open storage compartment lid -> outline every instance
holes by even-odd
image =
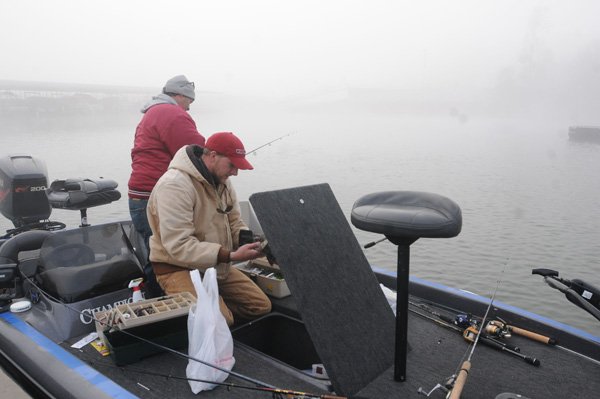
[[[395,320],[394,316],[371,268],[328,184],[315,185],[254,194],[250,197],[250,201],[275,257],[285,277],[309,334],[329,376],[336,393],[349,396],[354,394],[370,383],[393,364]]]

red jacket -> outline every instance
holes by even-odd
[[[132,172],[128,183],[129,191],[129,198],[147,199],[155,184],[166,170],[175,153],[182,147],[189,144],[196,144],[203,147],[206,139],[197,131],[195,123],[189,114],[183,109],[177,105],[167,103],[163,103],[149,107],[135,130],[134,146],[131,152],[132,162]]]

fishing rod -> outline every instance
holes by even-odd
[[[507,322],[499,317],[496,317],[497,320],[490,321],[486,327],[486,332],[492,335],[496,335],[501,334],[505,336],[507,332],[509,334],[511,333],[525,337],[535,341],[550,345],[554,345],[558,344],[558,340],[554,338],[550,337],[521,328],[508,324]]]
[[[484,328],[485,333],[484,338],[490,338],[494,337],[503,338],[510,338],[512,333],[539,342],[550,345],[557,345],[559,341],[555,338],[547,336],[522,328],[512,325],[497,315],[494,320],[490,320]],[[456,314],[454,319],[450,317],[430,309],[426,304],[409,301],[410,304],[423,310],[442,320],[449,324],[439,323],[446,327],[452,328],[457,331],[462,333],[469,325],[479,323],[474,320],[470,314],[465,314],[456,309],[443,307],[444,306],[436,304],[436,306],[446,308],[446,311]],[[427,318],[429,317],[410,309],[415,313]],[[432,318],[429,318],[431,320],[438,321]]]
[[[291,396],[295,398],[306,398],[329,399],[346,399],[346,397],[326,394],[317,394],[306,392],[286,389],[262,387],[254,387],[248,386],[225,382],[220,382],[179,376],[155,372],[139,368],[129,366],[124,370],[136,373],[153,376],[162,377],[169,379],[173,379],[206,383],[213,384],[226,387],[228,389],[232,388],[237,389],[241,389],[264,392],[283,397],[283,395],[287,396]],[[123,367],[91,361],[90,363],[98,366],[105,367],[124,369]]]
[[[481,338],[486,345],[493,347],[498,350],[506,352],[522,359],[526,362],[536,367],[540,365],[540,361],[536,358],[522,354],[521,355],[520,350],[517,346],[512,348],[508,345],[497,340],[485,336],[485,335]],[[469,327],[463,332],[463,336],[468,342],[473,342],[475,334],[479,334],[479,331],[474,327]]]
[[[412,312],[422,317],[435,322],[441,326],[451,329],[461,334],[467,342],[473,343],[473,332],[477,333],[477,329],[475,326],[477,322],[468,315],[462,314],[458,314],[455,319],[449,317],[429,309],[426,305],[408,302],[420,308],[437,317],[435,318],[431,317],[411,309]],[[521,358],[530,364],[538,366],[540,360],[521,354],[518,346],[511,345],[505,342],[500,341],[493,336],[485,334],[480,339],[483,344],[497,350],[504,351],[517,357]],[[485,330],[486,334],[489,331]]]
[[[471,361],[476,347],[482,334],[483,328],[480,328],[475,337],[469,354],[466,360],[462,364],[459,371],[453,386],[450,392],[449,399],[459,399],[466,382],[471,366]],[[503,279],[499,279],[497,283],[489,304],[483,317],[481,324],[483,326],[494,301],[500,284]],[[506,267],[506,263],[502,273],[504,274]]]
[[[284,138],[291,135],[293,133],[288,133],[266,143],[250,151],[246,152],[245,156],[246,155],[248,155],[262,148],[270,145],[275,142]]]

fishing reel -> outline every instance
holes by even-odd
[[[463,337],[469,342],[473,343],[476,339],[479,332],[476,327],[477,326],[468,326],[463,332]]]
[[[457,314],[455,317],[454,324],[461,328],[465,329],[472,326],[477,326],[477,321],[473,318],[471,314]]]
[[[501,338],[511,338],[511,331],[507,323],[502,320],[498,318],[498,320],[493,320],[487,323],[484,330],[485,333],[491,336]]]

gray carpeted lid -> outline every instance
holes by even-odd
[[[376,378],[393,364],[395,320],[393,313],[366,258],[328,184],[315,185],[254,194],[249,198],[275,257],[282,271],[315,346],[337,394],[353,395]]]

